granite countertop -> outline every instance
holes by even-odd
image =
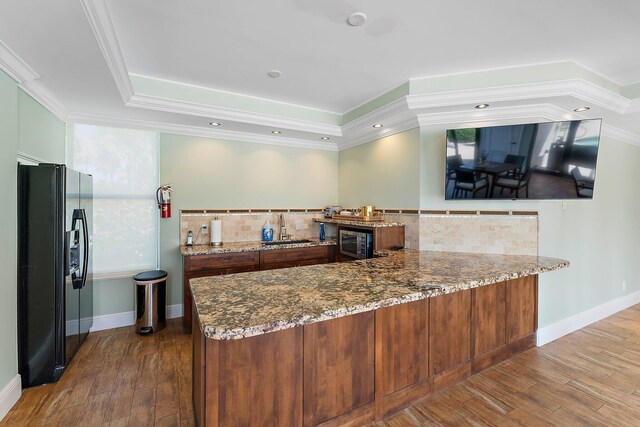
[[[219,340],[243,338],[376,309],[503,281],[568,267],[569,261],[544,257],[422,251],[403,249],[391,253],[385,257],[346,262],[191,279],[190,284],[202,330],[206,337]]]
[[[406,224],[399,222],[370,221],[354,220],[339,219],[329,218],[314,218],[314,222],[323,223],[345,225],[367,227],[371,227],[375,228],[384,227],[405,226]]]
[[[307,239],[311,242],[295,243],[290,243],[275,245],[264,245],[262,241],[242,242],[224,242],[222,246],[216,247],[206,244],[194,245],[189,247],[185,245],[180,246],[182,256],[199,255],[205,255],[229,253],[247,252],[263,250],[271,250],[286,249],[306,247],[336,245],[336,241],[331,239],[321,241],[317,239]]]

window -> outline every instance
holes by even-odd
[[[114,276],[125,273],[134,273],[157,268],[158,250],[158,213],[155,195],[159,180],[159,149],[157,132],[102,127],[90,125],[76,124],[70,128],[67,154],[69,167],[94,176],[94,229],[93,233],[94,249],[94,274],[99,277]]]

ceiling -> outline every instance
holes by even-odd
[[[132,125],[165,124],[177,129],[202,129],[203,134],[216,131],[222,137],[237,133],[240,139],[253,135],[266,142],[274,129],[285,129],[278,141],[292,145],[339,143],[353,137],[366,138],[364,131],[348,133],[342,123],[329,123],[333,117],[345,117],[351,111],[413,79],[558,62],[572,62],[622,89],[640,82],[640,57],[637,53],[640,28],[636,22],[640,12],[640,1],[624,0],[613,3],[579,0],[518,2],[512,0],[412,1],[359,0],[322,2],[317,0],[246,0],[242,1],[168,0],[90,0],[50,2],[31,0],[6,0],[0,7],[0,40],[35,73],[23,83],[58,107],[58,113],[66,120],[122,123]],[[170,104],[156,102],[159,95],[140,97],[131,80],[136,75],[171,83],[180,89],[197,88],[214,101],[179,100]],[[611,111],[604,105],[598,113],[625,131],[640,134],[640,117],[634,109]],[[576,99],[523,99],[504,107],[548,103],[564,109],[580,106],[585,97],[571,95]],[[363,26],[351,27],[346,22],[348,15],[360,11],[369,17]],[[267,113],[241,107],[265,101],[270,109]],[[422,112],[431,114],[451,111],[449,104]],[[266,76],[269,70],[278,69],[283,75],[276,79]],[[212,120],[223,122],[221,128],[212,130],[208,124]],[[331,136],[330,142],[320,141],[319,136]],[[369,120],[362,120],[362,128],[370,128]],[[330,121],[309,118],[330,117]]]

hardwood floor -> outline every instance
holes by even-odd
[[[128,327],[91,333],[64,374],[58,382],[24,390],[20,399],[0,424],[5,425],[36,426],[143,426],[147,425],[166,426],[194,426],[191,399],[191,336],[182,332],[181,319],[172,319],[165,330],[143,338],[135,333],[133,327]]]
[[[491,426],[513,425],[534,426],[635,426],[640,425],[640,304],[539,348],[535,348],[469,378],[373,425],[395,427],[430,425]],[[45,426],[189,426],[193,425],[191,398],[191,336],[182,332],[180,319],[172,319],[165,330],[147,337],[137,336],[130,327],[92,333],[59,382],[24,390],[21,398],[0,425]]]

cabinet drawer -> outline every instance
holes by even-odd
[[[329,256],[329,246],[316,246],[314,247],[310,247],[287,249],[263,250],[261,256],[261,263],[263,264],[287,261],[299,261],[323,258],[327,259]]]
[[[189,272],[216,269],[223,269],[233,267],[258,266],[259,262],[259,251],[253,251],[251,252],[244,252],[223,254],[205,255],[195,255],[186,257],[184,265],[185,272]]]

